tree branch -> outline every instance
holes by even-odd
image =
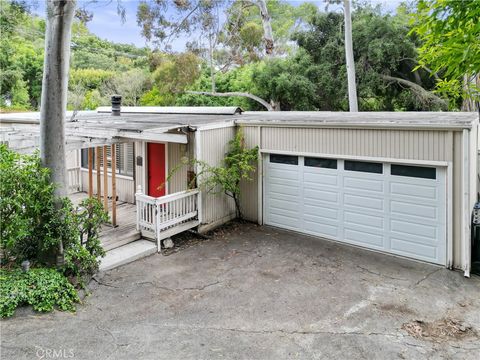
[[[263,106],[269,111],[274,111],[274,109],[268,102],[257,96],[249,93],[239,92],[228,92],[222,93],[216,92],[194,91],[185,91],[185,93],[190,94],[202,95],[218,97],[234,97],[232,96],[246,97],[251,99],[259,103]]]
[[[380,75],[385,80],[391,82],[396,82],[399,84],[404,85],[410,88],[415,95],[423,102],[426,100],[428,100],[438,104],[444,108],[448,108],[448,103],[443,99],[435,95],[431,92],[425,89],[419,85],[415,83],[405,79],[394,77],[387,75]]]

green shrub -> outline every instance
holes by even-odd
[[[96,199],[85,199],[76,210],[68,198],[59,199],[54,194],[55,187],[51,183],[49,170],[42,167],[38,154],[30,155],[20,155],[10,150],[4,145],[0,145],[0,216],[2,220],[0,231],[0,242],[4,261],[20,263],[24,260],[30,260],[34,265],[47,264],[53,264],[60,240],[63,244],[66,262],[64,267],[65,275],[72,277],[82,276],[94,273],[98,268],[98,257],[106,255],[99,241],[99,232],[102,223],[108,221],[108,216],[103,209],[102,204]],[[81,249],[84,242],[85,249]]]
[[[0,216],[2,220],[2,225],[0,229],[0,243],[4,254],[4,259],[13,259],[20,262],[26,259],[45,263],[54,258],[60,241],[62,241],[65,248],[79,236],[72,203],[68,198],[58,199],[54,194],[55,187],[51,182],[49,169],[42,167],[38,153],[31,155],[22,155],[9,150],[6,145],[0,144]]]
[[[24,305],[31,305],[35,311],[44,312],[52,311],[55,308],[64,311],[75,311],[75,306],[80,300],[74,287],[68,281],[66,277],[54,269],[46,268],[35,268],[23,273],[20,269],[10,270],[0,269],[0,317],[7,317],[13,315],[17,307]]]
[[[64,274],[72,279],[79,277],[83,277],[95,273],[98,269],[99,263],[98,258],[104,256],[105,252],[101,245],[99,234],[102,223],[108,222],[108,215],[105,211],[101,202],[94,198],[87,198],[81,202],[76,212],[77,227],[79,231],[79,241],[74,243],[65,250],[65,259]]]

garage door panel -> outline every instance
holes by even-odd
[[[269,206],[271,209],[275,209],[284,210],[289,212],[293,212],[295,214],[300,212],[301,211],[300,204],[299,204],[295,202],[289,201],[285,199],[273,199],[273,198],[269,200]]]
[[[348,194],[344,194],[343,200],[345,205],[355,206],[357,207],[375,210],[384,211],[384,200],[380,198],[375,198],[358,195]]]
[[[315,221],[310,221],[307,217],[304,221],[304,230],[309,233],[330,238],[336,238],[340,237],[338,224],[328,224],[324,222],[321,224]]]
[[[344,176],[344,187],[346,190],[359,191],[359,190],[364,191],[375,192],[383,194],[384,190],[384,181],[379,179],[380,180],[372,179],[362,178],[350,176]]]
[[[382,249],[384,246],[384,239],[383,235],[378,233],[367,231],[364,229],[359,229],[358,227],[352,228],[345,227],[344,234],[345,240],[352,243],[362,246],[373,247],[377,249]]]
[[[398,195],[410,197],[414,197],[420,199],[425,199],[429,201],[436,200],[438,199],[437,188],[433,186],[429,186],[416,184],[409,184],[398,182],[391,181],[390,186],[390,192],[393,196]]]
[[[304,189],[304,195],[305,203],[313,204],[318,203],[319,205],[322,203],[332,203],[338,206],[339,202],[339,194],[334,189],[330,190],[327,189],[323,190],[315,189],[317,190],[309,189]],[[320,203],[316,202],[319,201]]]
[[[269,217],[269,224],[274,225],[280,227],[286,227],[290,229],[300,230],[299,223],[299,219],[293,217],[280,214],[275,214],[271,213]]]
[[[365,213],[360,213],[352,211],[344,210],[344,223],[351,225],[366,226],[383,232],[384,228],[384,221],[383,217],[374,215],[370,215]]]
[[[426,244],[421,244],[410,242],[404,239],[396,238],[391,238],[391,247],[392,251],[400,255],[402,255],[416,258],[431,262],[438,262],[439,255],[438,253],[437,246],[430,246]]]
[[[417,224],[410,221],[404,221],[393,219],[390,222],[390,227],[392,232],[394,232],[412,236],[417,236],[430,239],[436,239],[438,234],[437,233],[437,227],[432,225],[421,224]]]
[[[318,187],[319,184],[326,185],[334,186],[338,186],[339,182],[338,175],[334,174],[316,173],[312,173],[304,172],[304,178],[303,176],[304,183],[306,187],[314,187],[312,188]]]
[[[286,185],[284,184],[270,184],[270,188],[269,186],[268,192],[274,195],[276,194],[277,196],[288,195],[297,197],[300,196],[300,188],[295,187]]]
[[[299,179],[298,166],[289,166],[281,165],[277,167],[272,166],[269,170],[269,174],[267,175],[272,179],[276,179],[274,178],[285,180],[293,180],[295,181]]]
[[[420,219],[431,220],[439,220],[438,207],[433,205],[425,205],[417,204],[410,202],[399,201],[395,200],[390,200],[390,211],[393,216],[404,216],[415,217]]]
[[[322,221],[326,219],[335,220],[339,221],[339,210],[334,208],[330,208],[316,207],[307,205],[305,206],[304,207],[304,217],[307,218],[315,219],[315,217],[317,221]]]

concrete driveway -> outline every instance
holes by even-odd
[[[106,273],[98,281],[93,292],[78,309],[76,314],[58,312],[34,316],[30,311],[21,311],[13,318],[2,322],[1,350],[3,359],[49,359],[61,352],[63,358],[88,359],[355,359],[478,359],[480,352],[480,278],[464,279],[461,273],[449,271],[442,268],[362,250],[271,228],[252,225],[234,225],[211,238],[169,256],[155,255]]]

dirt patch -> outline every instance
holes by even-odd
[[[415,311],[409,308],[404,304],[395,304],[390,303],[386,304],[378,304],[377,307],[379,310],[387,312],[400,314],[403,315],[415,315]]]
[[[243,226],[246,224],[253,224],[246,221],[233,220],[217,228],[202,235],[199,234],[194,231],[186,231],[176,235],[172,237],[174,243],[174,247],[169,249],[162,249],[162,255],[167,256],[173,254],[190,247],[198,244],[202,242],[207,241],[213,238],[219,239],[223,239],[232,233],[241,234],[244,232]]]
[[[432,322],[425,322],[420,320],[416,320],[403,324],[402,327],[409,335],[418,339],[422,339],[436,342],[452,340],[459,340],[470,337],[477,337],[478,335],[477,331],[470,326],[466,325],[461,321],[454,319],[445,318]]]

